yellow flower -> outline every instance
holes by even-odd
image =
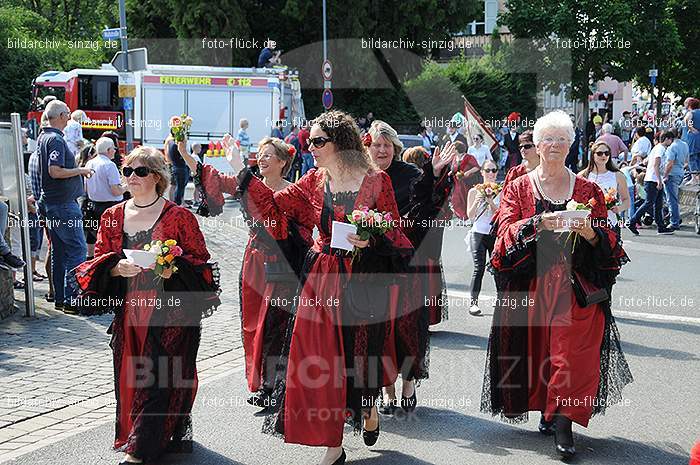
[[[145,252],[146,251],[150,251],[151,247],[150,244],[146,244],[144,247]]]
[[[161,251],[163,254],[167,254],[170,250],[170,248],[166,246],[162,247]]]
[[[168,254],[165,258],[165,260],[167,263],[171,263],[174,259],[175,258],[172,254]]]
[[[157,260],[158,265],[164,265],[165,263],[165,261],[163,257],[158,257]]]
[[[172,247],[176,245],[178,243],[175,240],[171,239],[170,240],[166,240],[164,244],[169,247]]]

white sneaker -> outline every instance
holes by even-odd
[[[474,316],[478,316],[482,313],[478,305],[472,305],[469,310],[470,315]]]

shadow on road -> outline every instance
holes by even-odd
[[[451,331],[431,331],[431,347],[434,347],[442,349],[453,349],[457,350],[462,349],[475,349],[486,350],[488,339],[487,337]]]
[[[510,456],[522,453],[534,454],[557,459],[553,438],[541,434],[537,431],[535,422],[520,426],[510,425],[496,420],[467,415],[456,410],[443,410],[419,406],[414,413],[408,416],[382,417],[382,429],[406,438],[428,443],[448,442],[456,446],[486,456]],[[687,465],[688,456],[681,446],[671,443],[659,443],[647,444],[617,437],[600,439],[586,435],[583,428],[575,425],[574,432],[578,455],[572,463],[583,463],[601,465],[638,465],[642,463],[658,465]],[[406,458],[395,463],[421,464],[426,462]],[[539,419],[539,414],[534,412],[530,419]]]
[[[654,321],[619,317],[615,317],[615,320],[619,323],[661,329],[665,329],[686,332],[697,335],[700,335],[700,325],[686,324],[673,322],[659,321]]]

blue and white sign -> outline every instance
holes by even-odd
[[[104,29],[102,32],[102,36],[103,40],[107,41],[120,40],[121,38],[121,28],[112,28],[110,29]]]
[[[325,109],[327,110],[331,108],[333,104],[333,97],[331,89],[326,88],[328,89],[324,89],[322,96],[322,103]]]
[[[123,106],[124,110],[133,110],[134,101],[133,98],[123,98]]]

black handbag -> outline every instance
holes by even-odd
[[[346,283],[343,301],[344,303],[344,309],[343,313],[353,322],[359,322],[376,323],[389,320],[389,294],[390,290],[389,283],[381,282],[383,280],[377,280],[374,274],[353,273]]]
[[[579,272],[572,269],[571,278],[572,288],[576,299],[579,306],[586,307],[603,302],[609,299],[610,297],[606,289],[598,287],[592,283]]]

